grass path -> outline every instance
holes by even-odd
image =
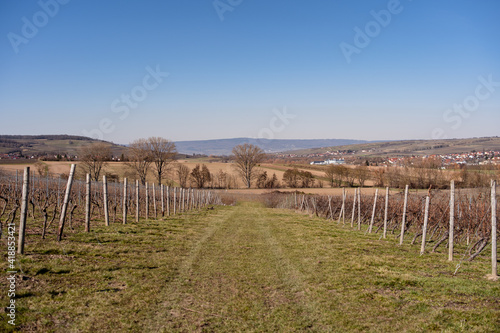
[[[264,330],[275,331],[311,327],[312,309],[309,305],[310,300],[305,299],[303,292],[306,288],[301,274],[284,255],[279,244],[273,236],[268,226],[270,215],[266,210],[249,205],[245,205],[229,211],[213,223],[206,233],[195,246],[189,257],[182,264],[178,283],[168,290],[173,306],[170,311],[162,312],[154,321],[159,329],[165,321],[174,322],[191,331],[201,327],[209,327],[214,330],[225,329],[232,331],[245,330]]]
[[[456,263],[448,263],[441,252],[418,257],[418,249],[409,246],[397,247],[394,240],[380,241],[377,235],[364,235],[332,222],[287,211],[267,209],[255,203],[244,203],[233,207],[221,207],[196,213],[189,213],[163,221],[142,221],[138,224],[95,227],[91,234],[72,233],[60,244],[50,240],[41,243],[38,236],[28,236],[28,254],[21,258],[22,274],[18,284],[18,316],[20,330],[68,332],[89,331],[200,332],[343,332],[347,331],[408,332],[440,331],[487,332],[500,331],[500,284],[482,279],[489,263],[485,258],[463,266],[458,276],[452,276]],[[0,298],[3,305],[8,303],[4,292]],[[1,282],[0,286],[4,291],[7,283]]]

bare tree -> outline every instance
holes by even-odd
[[[351,171],[354,173],[355,177],[357,180],[360,187],[363,187],[367,179],[368,181],[370,174],[368,169],[366,166],[360,165],[361,166],[357,166],[354,170]]]
[[[227,188],[228,186],[228,174],[221,169],[220,168],[216,175],[216,179],[217,187],[220,188]]]
[[[315,179],[311,172],[299,170],[296,168],[286,170],[283,176],[283,180],[289,187],[293,188],[302,187],[302,188],[313,187]]]
[[[144,139],[138,139],[129,144],[129,154],[128,158],[129,160],[126,164],[134,171],[143,185],[145,184],[147,177],[152,161],[152,153],[149,144],[148,140]]]
[[[105,165],[105,162],[110,160],[112,155],[110,145],[104,142],[97,142],[92,144],[85,146],[81,148],[80,157],[82,167],[86,173],[90,174],[92,179],[99,182],[100,175]]]
[[[256,186],[259,188],[265,188],[266,184],[268,180],[267,171],[264,171],[257,176]]]
[[[356,175],[353,169],[347,167],[343,167],[342,165],[344,172],[344,176],[346,181],[350,187],[354,186],[354,183],[356,179]]]
[[[191,176],[192,180],[198,188],[203,188],[205,184],[211,181],[212,179],[212,175],[204,163],[201,167],[198,163],[193,169],[191,172]]]
[[[345,166],[341,165],[329,165],[326,171],[325,172],[325,176],[328,180],[330,183],[332,187],[336,184],[337,186],[341,186],[343,181],[344,181],[347,176],[348,170]]]
[[[184,188],[187,186],[187,182],[190,174],[190,170],[189,169],[186,165],[178,163],[176,166],[175,172],[179,182],[179,185]]]
[[[174,161],[177,153],[175,143],[171,141],[161,137],[149,137],[148,141],[152,156],[152,161],[155,166],[155,171],[158,182],[160,185],[164,176],[168,171],[169,164]]]
[[[300,172],[296,167],[292,169],[287,169],[283,175],[283,180],[286,184],[287,186],[291,188],[295,188],[299,187],[300,176]]]
[[[255,171],[255,167],[265,159],[265,155],[261,148],[251,144],[242,144],[244,145],[239,145],[233,148],[232,152],[235,160],[234,164],[237,171],[243,180],[244,184],[249,188],[251,187],[251,183],[253,179],[257,176]]]

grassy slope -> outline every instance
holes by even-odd
[[[36,137],[28,138],[12,138],[3,136],[2,137],[22,145],[20,148],[4,147],[0,142],[0,154],[8,153],[14,151],[22,151],[25,156],[29,156],[33,154],[45,153],[54,154],[63,154],[78,155],[82,147],[97,141],[89,138],[80,140],[62,137],[58,138],[44,139]],[[120,146],[109,142],[113,155],[118,156],[122,153],[126,153],[126,147]]]
[[[378,235],[364,235],[328,221],[287,211],[266,209],[257,204],[246,203],[233,207],[222,207],[198,213],[190,213],[163,221],[145,221],[124,226],[117,223],[108,228],[96,225],[90,234],[68,232],[67,239],[57,244],[52,233],[43,243],[38,235],[29,235],[26,256],[20,256],[24,277],[18,281],[18,312],[22,330],[69,332],[74,331],[157,331],[173,332],[212,331],[232,332],[241,331],[471,331],[483,332],[499,330],[500,324],[500,285],[482,278],[488,271],[488,260],[483,258],[463,266],[456,277],[451,276],[456,263],[448,263],[442,253],[419,257],[417,247],[396,247],[394,240],[380,241]],[[6,292],[1,292],[1,304],[7,304]],[[6,282],[2,279],[0,289],[6,291]],[[6,269],[5,259],[0,267]]]

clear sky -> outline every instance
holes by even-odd
[[[191,140],[241,137],[290,138],[341,138],[375,140],[450,138],[500,135],[500,1],[420,0],[321,1],[275,0],[182,0],[132,1],[54,0],[29,1],[3,0],[0,5],[0,134],[68,134],[93,136],[124,144],[141,137],[160,136],[174,140]]]

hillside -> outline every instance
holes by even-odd
[[[238,145],[246,143],[254,144],[262,148],[265,152],[270,153],[288,150],[305,149],[320,147],[343,145],[367,142],[359,140],[333,139],[287,140],[275,140],[243,138],[235,138],[231,139],[206,140],[186,141],[179,141],[175,142],[179,154],[230,155],[233,148]],[[61,154],[78,155],[78,151],[83,146],[98,141],[87,137],[67,135],[0,135],[0,155],[5,154],[13,154],[25,156],[40,155],[54,155]],[[126,146],[109,143],[112,148],[113,156],[119,156],[123,153],[126,154]]]
[[[212,140],[180,141],[175,142],[179,154],[230,155],[234,146],[246,143],[257,145],[267,153],[283,152],[297,155],[320,154],[328,151],[347,150],[356,151],[356,156],[376,157],[445,154],[458,153],[474,151],[500,151],[500,137],[487,137],[481,138],[433,140],[369,141],[343,139],[275,140],[262,139],[240,138]],[[22,154],[22,156],[67,154],[72,155],[78,155],[79,149],[83,146],[97,141],[88,137],[67,135],[0,135],[0,155],[7,154]],[[126,154],[127,146],[110,143],[114,157]]]
[[[376,157],[399,156],[424,155],[461,153],[474,151],[500,151],[500,137],[484,137],[482,138],[456,139],[438,140],[414,140],[394,141],[372,142],[323,148],[305,149],[286,152],[300,155],[315,154],[320,154],[328,151],[347,150],[356,151],[356,156]]]
[[[34,155],[53,155],[62,154],[77,155],[81,147],[98,141],[87,137],[67,135],[37,135],[33,136],[27,135],[0,135],[0,155],[5,154],[13,154],[20,155],[27,157]],[[119,156],[126,151],[126,147],[110,143],[112,151],[114,156]]]
[[[238,145],[246,143],[257,145],[267,153],[274,153],[288,150],[307,149],[313,148],[365,143],[368,141],[343,139],[275,139],[271,140],[267,139],[237,138],[233,138],[231,139],[205,140],[191,141],[176,141],[177,150],[182,153],[189,154],[223,155],[230,155],[233,148]]]

